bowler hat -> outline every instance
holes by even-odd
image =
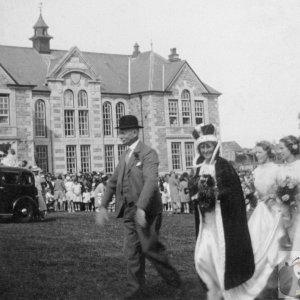
[[[115,128],[121,130],[130,129],[139,128],[143,128],[143,126],[140,126],[136,117],[132,115],[124,115],[126,116],[122,116],[119,121],[119,126]]]

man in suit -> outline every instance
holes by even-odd
[[[112,176],[107,184],[106,190],[101,203],[100,211],[96,217],[96,224],[103,225],[108,219],[107,207],[114,194],[116,195],[116,211],[117,217],[124,219],[125,235],[124,251],[127,262],[127,290],[125,295],[125,299],[137,299],[142,296],[142,288],[145,283],[145,257],[149,260],[159,273],[169,285],[177,289],[181,287],[181,279],[175,268],[171,265],[165,252],[165,248],[158,238],[162,219],[162,203],[160,193],[158,187],[158,166],[159,164],[157,152],[143,143],[139,139],[139,128],[138,121],[136,117],[132,115],[126,115],[120,118],[119,127],[119,137],[124,145],[128,145],[128,150],[120,156],[120,160]]]

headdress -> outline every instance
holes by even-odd
[[[200,167],[203,163],[197,164],[198,157],[199,158],[200,157],[200,153],[198,149],[198,146],[203,143],[208,142],[213,142],[217,144],[215,148],[211,159],[210,164],[213,163],[214,160],[217,153],[220,148],[220,142],[217,137],[217,131],[215,125],[211,124],[203,125],[205,124],[200,124],[195,127],[193,132],[192,133],[193,136],[195,140],[195,146],[197,154],[196,155],[193,161],[193,166],[196,168]]]

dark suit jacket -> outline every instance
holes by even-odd
[[[162,207],[161,196],[158,187],[158,164],[159,166],[158,156],[155,150],[139,141],[134,151],[131,156],[127,166],[125,163],[125,152],[121,155],[120,160],[112,176],[109,180],[102,201],[102,206],[107,207],[114,194],[116,195],[116,212],[118,218],[123,216],[124,199],[126,198],[128,202],[134,202],[138,208],[142,209],[146,212],[146,216],[154,216],[162,212]],[[127,176],[129,185],[129,189],[127,194],[122,194],[123,176]]]

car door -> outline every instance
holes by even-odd
[[[15,200],[19,197],[20,193],[19,177],[19,173],[18,172],[8,171],[4,171],[0,173],[0,182],[1,180],[0,187],[0,191],[1,195],[0,200],[0,213],[4,214],[7,213],[12,213],[13,204]]]

